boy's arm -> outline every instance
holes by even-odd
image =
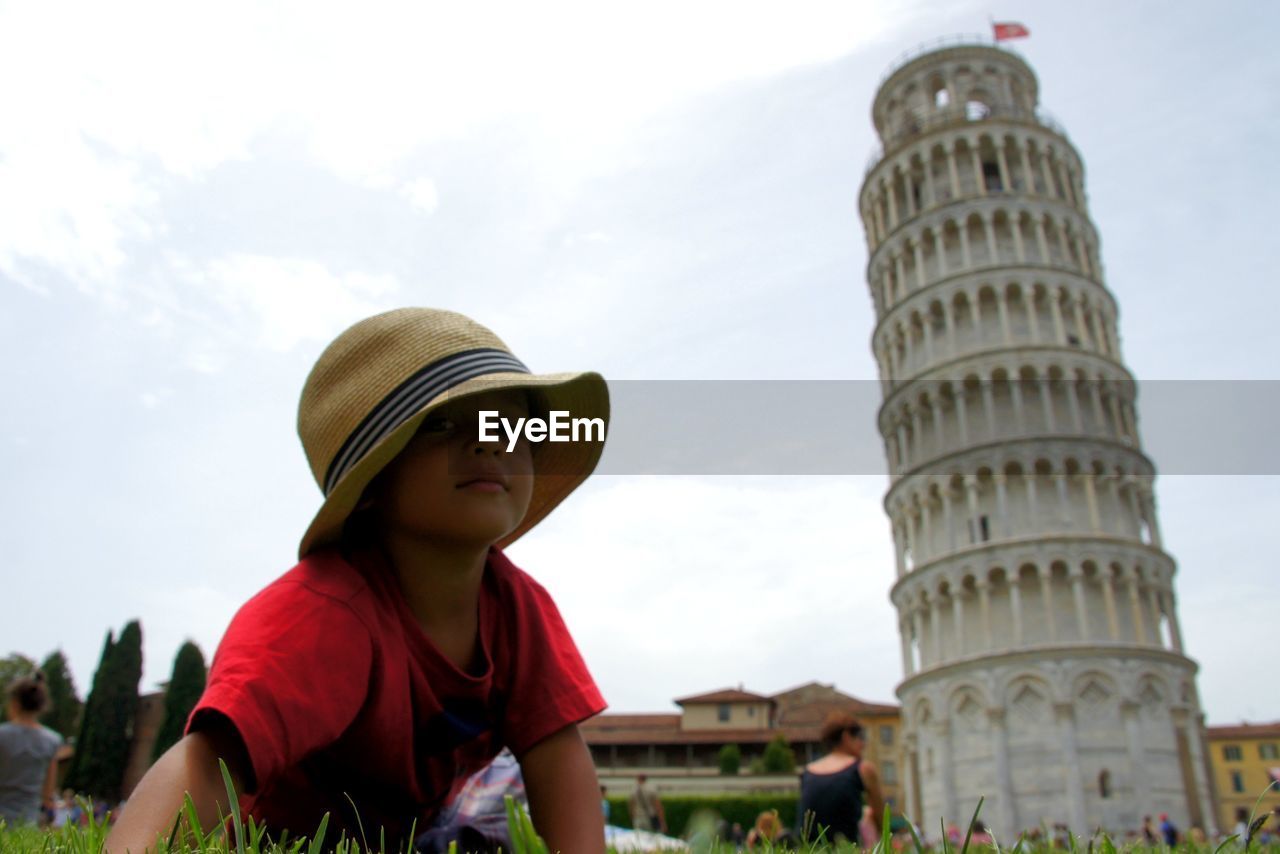
[[[547,737],[528,750],[520,760],[521,769],[535,827],[551,851],[591,854],[605,851],[603,817],[599,804],[599,784],[590,753],[576,725],[572,724]]]
[[[234,728],[225,719],[220,725],[188,734],[167,751],[147,772],[133,792],[107,840],[104,849],[105,854],[140,853],[155,848],[157,835],[167,839],[184,804],[186,794],[190,793],[201,827],[207,831],[231,813],[218,759],[226,761],[236,792],[243,792],[246,781],[251,781],[252,770],[244,746]]]

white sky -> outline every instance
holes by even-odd
[[[0,471],[0,539],[6,593],[0,601],[0,649],[39,658],[61,645],[84,693],[108,628],[143,619],[147,689],[167,677],[178,645],[190,636],[210,655],[237,605],[287,568],[318,499],[293,430],[296,397],[315,355],[339,329],[374,311],[411,303],[455,308],[493,327],[534,370],[598,369],[611,379],[865,379],[875,376],[857,192],[874,140],[868,108],[883,71],[898,53],[937,36],[986,30],[989,15],[1028,24],[1033,38],[1013,43],[1040,75],[1042,105],[1064,124],[1087,164],[1086,183],[1130,368],[1143,379],[1277,379],[1274,207],[1280,139],[1280,7],[1248,2],[1194,3],[845,3],[362,4],[359,11],[324,4],[0,3]],[[816,678],[870,700],[891,701],[901,670],[895,617],[887,596],[894,569],[881,477],[597,477],[511,552],[553,591],[614,711],[667,710],[673,697],[738,683],[768,693]],[[1166,545],[1179,563],[1180,619],[1211,723],[1280,718],[1271,656],[1279,605],[1269,533],[1280,510],[1280,480],[1269,477],[1164,476],[1157,485]]]

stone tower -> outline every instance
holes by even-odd
[[[905,57],[879,85],[871,114],[882,144],[866,174],[859,201],[869,246],[868,281],[878,321],[872,338],[884,395],[878,418],[892,480],[885,501],[896,545],[897,579],[890,596],[899,614],[905,678],[897,690],[904,708],[906,812],[934,836],[940,817],[964,826],[982,795],[984,820],[1006,842],[1027,828],[1064,823],[1076,833],[1137,828],[1143,815],[1165,812],[1182,828],[1214,825],[1194,663],[1183,652],[1175,608],[1173,559],[1162,549],[1153,496],[1154,467],[1142,450],[1136,425],[1135,384],[1120,355],[1116,300],[1103,281],[1098,234],[1087,209],[1082,161],[1062,128],[1038,109],[1038,79],[1017,54],[973,39],[933,47]]]

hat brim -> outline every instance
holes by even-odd
[[[445,403],[465,396],[509,389],[526,389],[535,392],[548,409],[567,411],[575,418],[600,418],[608,427],[609,403],[607,386],[601,374],[590,372],[534,375],[514,372],[489,374],[465,381],[432,399],[366,453],[338,482],[325,500],[302,538],[299,549],[299,558],[341,540],[344,526],[371,482],[405,447],[428,415]],[[603,451],[604,441],[541,442],[535,450],[535,478],[529,507],[521,523],[494,545],[506,547],[536,525],[583,482],[595,468]]]

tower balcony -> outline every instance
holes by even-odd
[[[934,132],[967,125],[1000,121],[1018,124],[1039,126],[1050,131],[1069,143],[1069,138],[1065,129],[1048,111],[1038,108],[1032,109],[1014,105],[987,105],[976,102],[965,104],[914,112],[902,126],[886,136],[882,144],[869,155],[864,175],[869,175],[887,154],[891,155],[909,143]]]

